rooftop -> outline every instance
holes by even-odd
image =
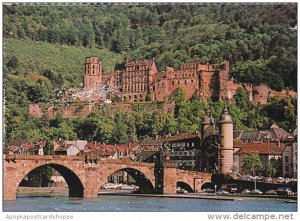
[[[281,155],[285,147],[285,145],[284,144],[280,144],[280,146],[276,143],[248,143],[244,145],[239,152],[240,154],[244,154],[255,153],[267,155]]]

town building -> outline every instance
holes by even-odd
[[[282,154],[282,161],[283,177],[286,177],[293,178],[297,179],[297,143],[295,140],[294,142],[287,144]]]
[[[80,151],[76,145],[72,144],[65,144],[62,146],[60,146],[55,149],[54,150],[54,155],[63,155],[74,156],[78,155]]]
[[[259,131],[255,130],[252,131],[248,130],[249,131],[243,130],[235,130],[233,134],[233,138],[236,139],[240,140],[244,143],[251,143],[260,142],[260,136]]]
[[[140,144],[145,146],[142,153],[138,155],[137,160],[141,160],[149,162],[154,162],[157,160],[160,162],[169,161],[177,164],[178,168],[186,170],[205,171],[216,173],[233,173],[233,154],[234,150],[233,139],[233,127],[232,118],[229,113],[226,104],[218,123],[219,131],[216,127],[214,120],[209,111],[208,111],[201,124],[201,132],[187,133],[183,133],[172,136],[151,138],[147,138]],[[158,153],[160,153],[160,157],[158,157]]]
[[[237,174],[240,170],[241,165],[240,164],[239,156],[239,152],[243,147],[245,144],[244,142],[238,139],[233,139],[233,173]]]
[[[249,171],[247,171],[243,169],[243,165],[244,157],[250,154],[254,153],[258,154],[261,160],[264,167],[260,170],[256,172],[258,173],[256,174],[267,175],[266,172],[265,166],[269,165],[273,165],[276,170],[276,176],[282,176],[283,172],[282,171],[282,158],[283,152],[286,147],[286,145],[281,143],[281,144],[277,142],[273,143],[270,142],[266,143],[247,143],[242,147],[238,153],[239,157],[239,164],[240,166],[238,171],[236,172],[243,173],[252,173]]]
[[[8,154],[25,155],[44,155],[44,150],[46,146],[46,142],[45,140],[41,140],[38,142],[34,143],[29,140],[25,139],[14,139],[7,143],[5,150]]]
[[[140,152],[145,151],[157,151],[161,150],[162,147],[164,142],[165,142],[166,137],[163,137],[158,135],[154,138],[150,137],[146,137],[141,141],[139,149]],[[169,136],[171,136],[170,134]]]
[[[178,167],[178,168],[182,169],[191,170],[201,170],[202,165],[200,165],[200,161],[199,157],[202,155],[200,154],[201,148],[201,139],[199,131],[194,133],[183,133],[179,134],[166,138],[162,146],[163,148],[163,156],[167,155],[167,151],[169,151],[170,160],[177,163]]]

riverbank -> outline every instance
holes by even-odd
[[[259,200],[277,200],[289,202],[297,202],[297,196],[282,197],[275,195],[263,195],[235,194],[225,195],[203,194],[198,194],[194,193],[184,194],[166,195],[160,194],[136,194],[129,190],[109,190],[101,189],[98,193],[98,195],[126,196],[145,197],[171,198],[194,199],[216,200],[235,201],[240,201],[252,199]],[[68,196],[68,188],[62,187],[18,187],[18,193],[22,195],[39,196]]]
[[[271,200],[269,199],[275,200],[297,202],[297,196],[295,196],[283,197],[275,195],[255,195],[235,194],[225,195],[203,194],[197,194],[193,193],[185,194],[177,194],[173,195],[161,194],[135,194],[129,191],[111,190],[100,190],[97,195],[110,195],[127,196],[148,197],[169,198],[175,198],[196,199],[222,200],[231,201],[241,201],[245,199],[252,199],[261,200],[265,199],[266,200]]]
[[[17,190],[17,195],[18,193],[25,194],[46,196],[51,195],[68,195],[69,191],[69,189],[64,187],[19,187]]]

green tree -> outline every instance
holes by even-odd
[[[275,167],[271,164],[267,165],[265,167],[266,174],[271,177],[275,177],[273,176],[275,175],[277,171]]]
[[[114,141],[117,143],[128,143],[129,141],[129,137],[127,133],[128,128],[126,124],[125,124],[121,118],[118,118],[116,121],[116,126],[114,130]]]
[[[244,111],[249,109],[249,96],[248,92],[244,89],[242,88],[238,88],[235,95],[234,94],[234,99],[236,103],[236,104],[240,109]]]
[[[52,142],[53,141],[47,140],[46,143],[44,150],[44,154],[47,155],[54,155],[54,146]]]
[[[253,153],[246,155],[243,160],[242,168],[245,170],[247,170],[251,171],[252,175],[256,175],[256,172],[262,169],[263,169],[263,165],[261,160],[258,154],[256,153]]]

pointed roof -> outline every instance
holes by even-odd
[[[225,100],[224,110],[223,108],[223,113],[221,115],[219,122],[219,123],[223,124],[221,123],[230,123],[232,124],[233,122],[232,117],[228,111],[227,104]]]

